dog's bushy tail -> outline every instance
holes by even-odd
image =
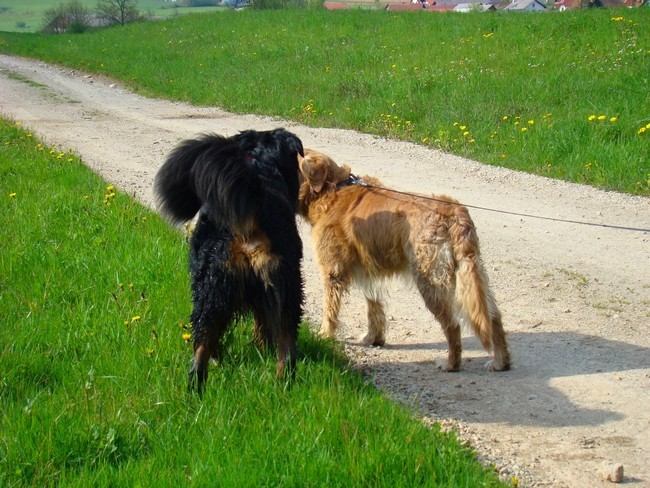
[[[460,313],[464,318],[463,322],[469,322],[472,328],[486,350],[494,352],[494,359],[489,368],[497,370],[509,369],[510,361],[500,312],[489,286],[488,279],[480,257],[479,242],[475,227],[466,208],[458,205],[455,209],[454,224],[450,227],[450,231],[454,255],[456,262],[456,300],[461,309]]]
[[[155,177],[154,190],[158,209],[175,224],[181,223],[191,219],[202,207],[212,219],[232,228],[245,227],[247,221],[255,215],[259,206],[260,182],[246,153],[235,140],[217,135],[207,134],[195,139],[188,139],[179,144],[169,155]]]

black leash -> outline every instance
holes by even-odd
[[[348,179],[338,185],[337,188],[353,185],[362,186],[371,189],[375,189],[437,202],[453,205],[463,206],[469,208],[491,212],[516,216],[544,220],[605,228],[648,233],[650,229],[639,228],[606,224],[602,224],[590,222],[565,219],[541,216],[491,208],[454,202],[424,195],[401,191],[369,184],[354,175],[351,172]]]

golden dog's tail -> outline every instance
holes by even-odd
[[[453,251],[456,264],[456,288],[455,292],[457,304],[460,308],[461,323],[469,323],[485,349],[494,353],[494,360],[487,365],[489,369],[498,370],[505,370],[510,368],[510,359],[500,313],[495,300],[489,287],[488,279],[480,257],[479,242],[474,224],[466,208],[458,205],[455,209],[455,218],[450,230]]]

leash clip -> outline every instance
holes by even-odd
[[[368,187],[369,185],[365,182],[353,174],[351,172],[349,175],[350,184],[359,185],[359,186]]]

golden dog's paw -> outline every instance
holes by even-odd
[[[331,329],[323,326],[319,331],[318,334],[321,338],[328,339],[333,339],[335,336],[334,330]]]
[[[371,346],[380,347],[385,345],[385,338],[381,337],[377,337],[369,335],[366,335],[362,340],[363,344],[367,346]]]
[[[456,372],[460,371],[460,365],[452,365],[447,361],[442,361],[438,366],[439,369],[444,372]]]
[[[509,365],[505,365],[493,359],[491,359],[485,363],[484,368],[488,371],[492,372],[496,372],[505,371],[510,369]]]

